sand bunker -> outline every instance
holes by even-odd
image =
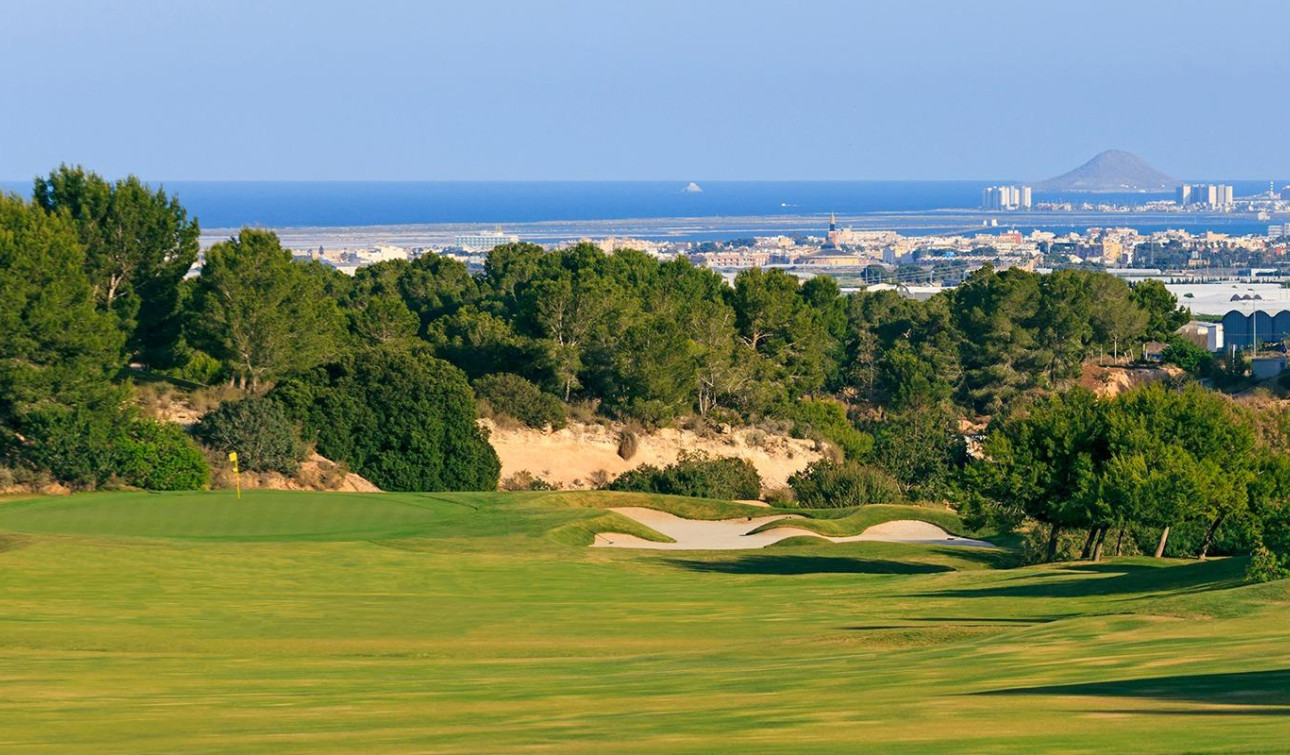
[[[802,535],[820,538],[836,543],[860,541],[881,541],[976,547],[996,547],[989,542],[953,536],[934,524],[915,520],[896,520],[873,526],[858,535],[842,537],[829,537],[799,527],[782,527],[754,533],[755,529],[768,522],[801,517],[793,515],[782,515],[722,520],[689,520],[661,511],[639,507],[621,507],[611,509],[674,539],[673,543],[652,542],[630,535],[614,533],[598,533],[592,547],[608,547],[674,550],[732,550],[761,548],[787,538]]]

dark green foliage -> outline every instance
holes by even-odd
[[[1099,488],[1099,470],[1108,457],[1104,417],[1095,395],[1079,389],[1041,399],[1025,411],[994,420],[982,449],[984,458],[965,469],[969,495],[963,514],[972,527],[988,522],[1004,528],[1018,525],[1025,516],[1050,525],[1049,560],[1053,559],[1063,527],[1092,526],[1110,516]]]
[[[72,224],[62,214],[50,215],[17,198],[0,196],[0,457],[13,465],[48,471],[61,480],[75,484],[95,484],[110,475],[111,453],[107,446],[123,419],[124,390],[110,384],[111,376],[121,367],[124,336],[111,313],[98,307],[86,271],[87,261]]]
[[[747,460],[733,457],[713,458],[701,452],[682,452],[675,463],[661,469],[650,465],[642,465],[621,475],[608,485],[608,489],[619,491],[644,492],[729,500],[754,499],[760,494],[761,480],[754,466]]]
[[[30,418],[28,439],[20,458],[30,467],[48,472],[58,480],[78,488],[92,488],[114,480],[124,484],[151,490],[187,490],[204,488],[209,484],[210,474],[205,458],[189,437],[176,425],[148,420],[132,420],[125,412],[102,409],[78,408],[42,411]]]
[[[1194,385],[1174,391],[1157,384],[1129,391],[1110,401],[1099,401],[1084,390],[1050,396],[1028,408],[992,423],[980,460],[968,466],[965,475],[968,496],[963,509],[965,520],[1011,526],[1028,517],[1051,526],[1049,558],[1056,557],[1056,543],[1063,528],[1088,529],[1090,546],[1112,528],[1148,528],[1155,534],[1156,544],[1143,550],[1204,555],[1224,549],[1245,548],[1258,534],[1257,521],[1271,522],[1290,488],[1274,482],[1272,471],[1255,474],[1260,465],[1279,464],[1283,448],[1259,449],[1249,417],[1220,395]],[[1183,540],[1168,550],[1171,529],[1178,528]]]
[[[283,404],[292,416],[303,423],[307,437],[316,439],[318,452],[331,459],[342,462],[383,489],[401,491],[491,490],[496,488],[501,465],[484,432],[476,424],[476,399],[462,371],[434,357],[427,347],[407,348],[384,346],[347,355],[341,360],[283,381],[269,396]]]
[[[473,386],[479,398],[486,402],[493,411],[516,419],[533,428],[542,429],[548,426],[554,429],[561,429],[568,423],[564,406],[556,397],[542,391],[533,383],[517,375],[506,373],[497,373],[482,377],[474,382]]]
[[[1161,362],[1176,365],[1193,376],[1198,377],[1206,377],[1212,372],[1215,361],[1213,354],[1191,342],[1177,337],[1172,337],[1169,341],[1161,356]]]
[[[1013,399],[1057,389],[1072,382],[1090,353],[1126,353],[1147,337],[1148,306],[1166,324],[1177,317],[1153,288],[1135,295],[1122,280],[1100,273],[1060,271],[1051,275],[985,268],[972,274],[961,288],[920,303],[891,291],[842,295],[835,281],[823,276],[803,283],[779,270],[744,270],[729,288],[713,273],[680,259],[664,263],[629,249],[607,254],[586,243],[549,253],[534,245],[516,244],[494,248],[479,279],[472,280],[459,265],[430,254],[413,263],[382,263],[359,273],[345,303],[352,331],[368,344],[405,338],[411,322],[395,297],[420,318],[422,337],[473,379],[500,372],[517,374],[565,400],[594,400],[604,414],[656,427],[688,413],[733,412],[746,420],[788,415],[796,402],[824,391],[900,410],[952,401],[973,411],[996,412]]]
[[[195,490],[209,487],[210,471],[203,453],[178,425],[147,420],[132,422],[115,445],[116,460],[114,466],[121,480],[127,484],[149,490],[169,491],[176,490]]]
[[[296,472],[306,453],[299,429],[279,403],[262,397],[251,396],[240,400],[225,402],[202,418],[193,431],[204,444],[222,454],[237,452],[241,468],[251,471],[275,471],[290,475]]]
[[[1246,572],[1246,580],[1253,582],[1268,582],[1286,578],[1289,572],[1283,563],[1282,559],[1265,547],[1261,545],[1255,548],[1249,565]]]
[[[114,445],[123,437],[129,420],[118,405],[84,405],[73,408],[53,406],[31,412],[23,418],[23,442],[10,447],[9,458],[24,466],[49,472],[55,479],[77,488],[92,488],[109,480],[117,471]]]
[[[295,263],[273,232],[246,228],[236,237],[209,248],[189,306],[189,341],[222,361],[228,371],[255,390],[266,380],[320,363],[333,352],[340,332],[341,315],[336,303],[326,295],[327,275],[315,265]]]
[[[1168,291],[1163,283],[1157,280],[1149,279],[1135,284],[1132,291],[1133,300],[1147,313],[1146,339],[1164,341],[1168,339],[1192,317],[1189,309],[1178,306],[1176,298]]]
[[[161,190],[153,191],[133,176],[111,183],[94,173],[64,165],[46,177],[35,180],[34,202],[47,212],[71,219],[85,252],[85,267],[98,309],[113,313],[128,338],[128,348],[148,363],[163,367],[172,366],[180,334],[179,283],[197,258],[199,227],[178,201]]]
[[[866,457],[872,452],[874,445],[874,437],[857,429],[847,418],[845,408],[840,403],[830,400],[803,400],[793,404],[788,412],[796,424],[794,433],[804,437],[816,434],[836,445],[848,459],[861,459]]]
[[[177,366],[155,371],[161,374],[194,384],[208,386],[216,383],[223,373],[223,366],[220,361],[200,350],[187,349],[180,362]]]
[[[736,276],[731,302],[735,312],[735,326],[739,335],[753,353],[753,360],[763,379],[789,389],[788,395],[794,397],[820,389],[830,371],[827,360],[834,347],[826,327],[828,314],[813,309],[798,289],[798,279],[779,269],[750,268]],[[817,297],[820,292],[814,288],[804,291],[808,296]]]
[[[891,413],[869,427],[873,440],[873,462],[893,477],[910,498],[943,499],[948,495],[950,484],[965,461],[966,453],[964,438],[959,429],[957,415],[944,405],[917,405],[905,410]]]
[[[905,500],[897,482],[882,470],[852,461],[838,463],[820,459],[789,478],[789,484],[796,496],[800,506],[807,508],[841,508],[876,503],[895,503]]]
[[[456,311],[476,297],[476,283],[463,264],[452,259],[428,253],[411,262],[388,261],[362,268],[356,272],[342,303],[347,316],[351,332],[364,344],[377,345],[409,338],[419,334],[427,334],[435,321]]]

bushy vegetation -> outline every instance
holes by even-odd
[[[319,363],[334,349],[340,335],[341,315],[335,300],[325,294],[325,270],[295,263],[272,232],[246,228],[237,236],[208,249],[188,307],[191,314],[189,332],[191,342],[223,362],[227,371],[254,391],[266,380]]]
[[[1175,365],[1192,375],[1198,377],[1208,377],[1212,372],[1215,365],[1215,358],[1210,352],[1185,339],[1174,337],[1168,343],[1161,355],[1162,363]]]
[[[478,397],[486,403],[491,411],[513,418],[532,428],[543,429],[549,426],[553,429],[561,429],[568,423],[564,406],[556,397],[544,392],[536,385],[522,377],[509,373],[496,373],[479,378],[473,385]]]
[[[484,432],[476,424],[475,397],[462,371],[432,356],[425,347],[406,348],[386,345],[347,354],[342,360],[283,381],[268,395],[288,409],[288,414],[303,425],[307,438],[316,440],[318,452],[329,458],[347,463],[349,467],[382,489],[400,491],[489,490],[496,488],[501,465]]]
[[[790,412],[795,423],[794,434],[806,437],[816,435],[834,444],[849,459],[863,459],[873,451],[874,437],[857,429],[847,417],[845,407],[839,402],[831,400],[816,400],[806,399],[793,404]]]
[[[727,457],[713,458],[701,452],[682,452],[675,463],[660,468],[644,464],[624,473],[607,486],[611,491],[646,492],[728,500],[755,499],[760,495],[761,481],[755,467],[746,459]]]
[[[904,500],[899,484],[888,474],[879,469],[853,461],[837,462],[822,460],[813,463],[805,469],[790,476],[789,483],[799,505],[805,508],[843,508],[875,503],[896,503]]]
[[[1047,560],[1058,558],[1061,533],[1075,528],[1086,534],[1081,557],[1100,559],[1109,532],[1147,529],[1155,534],[1154,555],[1167,555],[1173,529],[1190,526],[1193,536],[1184,551],[1172,554],[1206,556],[1221,542],[1223,527],[1248,531],[1247,543],[1264,529],[1277,534],[1290,492],[1290,474],[1284,419],[1259,436],[1256,417],[1225,397],[1194,385],[1179,391],[1152,384],[1104,401],[1081,389],[1045,397],[1026,408],[995,419],[978,460],[967,466],[965,480],[968,496],[964,511],[966,521],[1013,527],[1028,518],[1044,524],[1049,534]],[[1234,536],[1229,541],[1239,546],[1243,538]]]
[[[960,469],[966,460],[965,442],[956,415],[944,404],[916,404],[890,414],[881,421],[870,424],[874,440],[873,463],[890,475],[907,497],[930,500],[942,500],[951,496]]]
[[[210,485],[210,470],[204,455],[189,436],[177,425],[149,420],[132,422],[115,446],[116,456],[113,466],[126,484],[150,490],[166,491],[203,489]]]
[[[194,433],[204,444],[223,454],[237,452],[241,469],[251,471],[274,471],[289,475],[294,474],[305,457],[307,449],[301,438],[299,429],[280,404],[262,397],[252,396],[240,400],[224,402],[218,408],[204,416],[194,429]]]

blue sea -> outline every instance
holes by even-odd
[[[323,227],[446,223],[504,224],[555,221],[773,216],[821,216],[833,212],[849,217],[874,213],[917,213],[945,209],[973,209],[979,206],[981,189],[987,186],[1012,181],[697,181],[702,192],[684,192],[687,181],[433,182],[256,182],[153,181],[178,197],[204,228],[229,228],[251,225],[270,227]],[[1172,194],[1051,194],[1036,192],[1034,201],[1131,202],[1170,198]],[[1238,197],[1266,190],[1268,182],[1233,181]],[[29,194],[30,183],[2,182],[0,189]],[[1204,224],[1239,233],[1236,224],[1211,221]],[[1259,231],[1259,224],[1244,220],[1237,225]],[[1171,228],[1193,223],[1172,222]]]

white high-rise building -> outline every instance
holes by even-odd
[[[1234,206],[1234,193],[1232,185],[1218,185],[1216,188],[1219,196],[1217,205],[1225,209],[1230,208]]]
[[[519,242],[519,236],[505,234],[498,230],[462,234],[455,237],[455,245],[468,251],[487,252],[500,245]]]
[[[1031,187],[1025,186],[992,186],[982,190],[982,209],[1000,211],[1005,210],[1030,209],[1032,202],[1032,194]]]
[[[1212,209],[1231,209],[1234,205],[1234,191],[1232,185],[1220,184],[1195,184],[1180,186],[1177,193],[1177,202],[1183,206],[1199,205]]]

